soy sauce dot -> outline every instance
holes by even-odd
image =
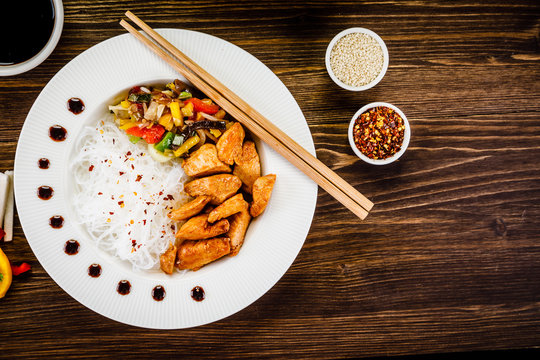
[[[60,142],[65,140],[67,135],[67,130],[63,127],[59,125],[54,125],[49,128],[49,137],[53,140],[57,142]]]
[[[69,111],[76,115],[81,113],[85,108],[85,106],[83,102],[80,98],[77,98],[73,97],[68,100],[67,106]]]
[[[50,161],[46,158],[42,158],[38,160],[38,165],[40,169],[48,169],[50,165]]]
[[[165,294],[166,294],[165,290],[162,285],[158,285],[154,287],[152,291],[152,297],[157,301],[161,301],[165,298]]]
[[[203,288],[199,286],[195,286],[191,291],[191,296],[193,299],[194,300],[199,302],[205,299],[205,293]]]
[[[62,228],[62,227],[64,223],[64,219],[63,217],[59,215],[54,215],[56,216],[52,216],[49,220],[49,223],[52,228],[58,229]]]
[[[117,288],[117,292],[121,295],[127,295],[129,294],[131,289],[131,285],[129,281],[125,280],[122,280],[118,283]]]
[[[68,255],[75,255],[79,252],[80,244],[75,240],[67,240],[64,246],[64,252]]]
[[[102,269],[100,265],[98,264],[93,264],[89,266],[88,271],[88,275],[94,278],[96,278],[100,276],[102,271]]]
[[[54,191],[52,187],[47,186],[43,185],[45,186],[40,186],[38,189],[38,197],[43,200],[49,200],[53,195]]]

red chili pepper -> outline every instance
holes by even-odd
[[[142,138],[149,144],[154,144],[160,141],[163,136],[165,132],[165,128],[160,125],[155,125],[150,128],[141,128],[137,126],[132,127],[127,129],[126,132],[127,134]]]
[[[216,114],[219,110],[220,109],[218,105],[214,104],[207,104],[203,102],[203,101],[197,98],[190,98],[186,100],[183,102],[188,103],[192,103],[193,107],[196,112],[202,112],[211,115]]]
[[[5,232],[1,227],[0,229],[0,241],[2,241],[6,233]]]
[[[15,265],[11,265],[12,273],[15,276],[17,276],[30,270],[31,270],[31,266],[27,263],[23,263],[17,266]]]

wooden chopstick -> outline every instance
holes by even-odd
[[[123,27],[152,50],[188,80],[234,117],[247,127],[252,133],[260,138],[316,182],[320,186],[333,196],[355,214],[363,220],[374,204],[355,189],[284,133],[267,119],[246,103],[230,90],[200,67],[137,17],[129,11],[125,14],[146,32],[150,37],[174,56],[178,58],[182,63],[173,58],[164,50],[139,32],[123,19],[120,23]]]

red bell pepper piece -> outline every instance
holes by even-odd
[[[142,138],[149,144],[154,144],[160,141],[163,136],[165,132],[165,128],[160,125],[155,125],[150,128],[141,128],[137,126],[132,127],[127,129],[126,132],[127,134]]]
[[[25,262],[21,264],[17,266],[18,265],[11,265],[12,273],[15,276],[17,276],[21,274],[30,270],[31,270],[31,266],[27,263],[26,264]]]
[[[216,114],[219,110],[220,109],[218,105],[214,104],[207,104],[203,102],[200,99],[196,98],[190,98],[186,100],[184,100],[184,103],[192,103],[193,107],[196,112],[202,112],[211,115]]]

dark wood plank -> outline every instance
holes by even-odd
[[[287,86],[303,110],[311,130],[319,158],[374,201],[376,207],[363,223],[320,190],[314,221],[304,247],[287,273],[267,294],[246,309],[222,321],[193,329],[162,331],[135,328],[109,320],[83,307],[58,287],[39,265],[24,237],[20,224],[16,222],[14,243],[1,245],[13,262],[30,261],[33,273],[15,280],[7,296],[0,301],[0,358],[27,358],[47,356],[97,358],[127,355],[132,357],[271,358],[340,358],[540,347],[540,242],[540,6],[536,1],[372,2],[355,1],[257,2],[151,0],[147,1],[115,1],[65,0],[65,28],[58,47],[42,65],[25,74],[0,79],[2,126],[0,133],[0,171],[13,168],[15,150],[22,124],[37,95],[54,74],[82,51],[124,31],[116,24],[128,8],[154,27],[176,27],[205,32],[223,38],[247,50],[271,68]],[[338,31],[355,26],[370,28],[382,36],[390,52],[390,67],[383,81],[370,91],[355,94],[336,87],[325,72],[324,56],[328,42]],[[358,108],[371,101],[385,101],[397,105],[408,115],[413,134],[407,154],[395,164],[378,168],[362,163],[349,148],[346,132],[349,120]]]

